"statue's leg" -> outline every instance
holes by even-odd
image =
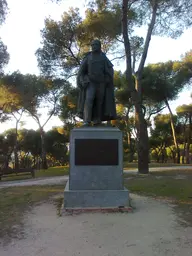
[[[86,91],[86,95],[84,107],[84,123],[86,124],[90,124],[92,119],[92,113],[94,98],[95,98],[96,88],[92,83],[90,83],[87,88]]]
[[[103,83],[99,84],[96,87],[96,113],[97,111],[96,117],[94,121],[95,126],[96,125],[101,123],[101,119],[103,108],[102,110],[103,103],[105,92],[105,84]]]

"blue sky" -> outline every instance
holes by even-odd
[[[57,5],[49,0],[7,0],[9,7],[9,13],[7,17],[6,22],[0,29],[0,34],[3,41],[7,46],[10,54],[10,61],[4,72],[12,72],[18,70],[24,74],[29,73],[39,74],[36,58],[34,54],[37,49],[40,45],[41,40],[40,31],[44,26],[44,18],[50,16],[54,19],[58,20],[64,11],[67,11],[70,6],[79,7],[83,15],[84,13],[84,4],[85,0],[63,0],[62,4]],[[164,62],[170,60],[178,60],[183,53],[192,49],[192,29],[188,29],[179,39],[175,40],[168,38],[152,37],[149,51],[146,63]],[[192,88],[189,88],[182,93],[181,94],[177,101],[172,102],[171,106],[174,112],[176,106],[183,104],[187,104],[191,103],[190,93],[192,92]],[[55,117],[50,121],[45,128],[45,130],[51,129],[52,126],[61,125],[62,123]],[[31,118],[27,118],[27,121],[25,125],[26,128],[32,128],[36,129],[37,127],[36,123]],[[14,122],[11,121],[0,125],[0,132],[8,128],[14,127]],[[125,63],[121,63],[121,65],[116,67],[116,69],[123,69]],[[140,35],[144,36],[144,31],[140,30]]]

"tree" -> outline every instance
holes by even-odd
[[[183,104],[185,105],[178,106],[176,110],[177,114],[182,122],[184,137],[184,151],[183,155],[185,156],[186,154],[186,163],[189,164],[190,162],[190,148],[192,141],[192,104],[187,105]],[[184,162],[184,158],[182,162],[183,164]]]
[[[9,129],[0,135],[0,148],[1,164],[1,168],[5,168],[5,169],[9,168],[9,165],[14,148],[15,142],[15,133],[14,129]]]
[[[183,62],[185,66],[188,71],[188,73],[190,73],[191,75],[192,71],[192,50],[191,50],[187,52],[186,52],[184,56],[182,56],[182,62]]]
[[[54,115],[58,112],[59,108],[58,106],[61,93],[67,82],[61,79],[46,79],[42,77],[38,77],[34,75],[23,75],[17,72],[13,73],[4,77],[4,83],[9,86],[13,92],[16,91],[20,98],[20,103],[24,110],[31,115],[38,125],[41,136],[41,148],[42,168],[45,169],[47,168],[45,144],[44,128],[53,115]],[[42,123],[41,119],[42,115],[42,109],[44,109],[44,118],[46,113],[47,117]],[[45,108],[47,111],[47,113],[45,112]]]
[[[4,66],[7,64],[8,64],[9,59],[9,55],[7,51],[7,47],[5,46],[1,40],[0,41],[0,75],[2,75],[2,71]]]
[[[127,81],[135,108],[136,120],[136,124],[138,132],[138,166],[139,172],[146,173],[148,172],[148,140],[147,127],[142,110],[142,85],[141,81],[145,63],[150,43],[151,37],[154,34],[164,36],[162,35],[167,35],[175,38],[180,35],[185,27],[191,25],[190,21],[192,13],[192,4],[187,0],[179,1],[181,0],[174,0],[176,1],[168,0],[165,1],[161,0],[150,0],[146,1],[140,0],[133,1],[127,0],[123,0],[122,3],[122,24],[124,43],[125,50],[126,56],[126,71]],[[131,60],[130,31],[129,33],[130,22],[127,15],[129,10],[135,10],[137,16],[142,18],[143,25],[148,24],[145,41],[140,61],[137,72],[135,74],[135,83],[132,83],[132,78],[133,70]]]
[[[8,63],[9,59],[9,55],[7,51],[7,47],[5,46],[1,40],[0,41],[0,75],[5,64],[6,65]],[[7,1],[5,0],[0,0],[0,25],[2,25],[2,24],[5,20],[8,8],[7,3]]]
[[[15,124],[15,130],[14,147],[14,151],[15,169],[19,169],[18,150],[18,126],[24,111],[24,109],[22,105],[20,94],[15,90],[9,86],[3,84],[3,80],[0,82],[2,83],[0,86],[0,104],[2,112],[3,118],[7,117],[5,118],[7,119],[14,118],[16,123]]]
[[[123,131],[127,133],[127,138],[130,151],[129,150],[130,156],[130,161],[132,160],[135,153],[135,141],[137,141],[138,137],[137,136],[137,132],[135,128],[135,120],[133,116],[133,107],[130,100],[130,93],[127,87],[126,76],[126,75],[119,71],[117,72],[116,70],[114,78],[115,92],[115,93],[117,105],[117,110],[119,110],[119,105],[121,110],[121,112],[117,111],[119,116],[120,113],[120,118],[124,120],[125,123],[127,128]],[[162,111],[164,108],[163,103],[157,101],[152,98],[151,98],[149,94],[145,93],[143,96],[143,101],[145,105],[143,107],[143,111],[147,124],[149,128],[151,124],[151,117]],[[133,133],[135,136],[134,135],[135,139],[134,141],[133,138]],[[132,76],[133,81],[134,81],[134,77]]]
[[[117,24],[119,22],[122,15],[122,22],[123,40],[120,40],[118,36],[119,31],[116,31],[117,39],[118,42],[123,42],[126,56],[126,77],[128,90],[135,108],[135,116],[138,139],[138,166],[139,172],[146,173],[148,172],[148,156],[149,148],[148,143],[147,122],[144,116],[145,112],[144,111],[142,97],[142,86],[141,81],[145,63],[150,43],[151,37],[154,34],[163,36],[164,35],[175,38],[182,34],[185,27],[189,27],[191,25],[192,5],[188,0],[145,0],[129,0],[117,1],[119,0],[107,1],[98,0],[96,1],[90,1],[96,3],[96,12],[99,14],[106,11],[114,12],[120,8],[121,10],[121,15],[116,20]],[[143,45],[141,40],[136,40],[134,32],[137,27],[143,26],[146,28],[149,23]],[[135,72],[134,68],[134,64],[136,60],[134,53],[136,49],[140,49],[139,53],[140,57],[138,68]],[[54,51],[47,51],[48,58],[45,58],[48,64],[50,55],[54,57],[52,59],[57,60],[53,52]],[[53,40],[49,42],[49,49],[54,49],[54,42]],[[93,7],[91,11],[95,12],[95,7],[93,4]],[[132,77],[134,74],[134,81],[132,81]],[[97,17],[102,17],[102,15],[97,15]]]
[[[78,36],[80,32],[79,29],[79,25],[82,21],[81,16],[80,18],[79,10],[71,8],[68,13],[65,11],[62,17],[62,20],[57,22],[51,19],[47,18],[45,21],[45,28],[41,31],[43,47],[38,49],[36,53],[39,67],[44,75],[49,76],[57,76],[68,77],[71,73],[80,63],[80,56],[82,55],[81,50],[78,44]]]
[[[77,88],[71,87],[61,98],[60,111],[59,116],[61,120],[65,123],[70,123],[74,125],[74,127],[77,123],[78,122],[77,118],[77,114],[78,110],[77,111],[78,93],[79,93]]]
[[[120,16],[120,8],[116,9],[112,12],[107,10],[103,10],[100,12],[94,9],[91,5],[86,11],[86,16],[83,20],[78,9],[70,8],[68,12],[64,12],[61,21],[55,21],[51,19],[45,19],[45,28],[41,31],[43,47],[38,49],[36,53],[38,61],[38,64],[43,74],[47,76],[56,76],[69,77],[76,74],[76,70],[79,66],[82,59],[87,51],[89,51],[91,41],[95,38],[99,38],[102,43],[104,51],[106,52],[113,48],[114,44],[117,40],[116,38],[118,34],[121,34],[121,23],[118,17]]]
[[[44,128],[53,115],[55,115],[58,111],[58,105],[60,94],[60,90],[59,90],[61,85],[59,80],[57,81],[53,81],[55,82],[49,81],[51,85],[49,83],[48,87],[50,86],[50,88],[48,88],[46,82],[45,85],[45,91],[48,90],[45,94],[41,95],[35,95],[36,101],[36,105],[30,105],[27,103],[25,104],[25,108],[28,112],[38,124],[41,137],[41,149],[42,167],[43,169],[47,169],[46,151],[45,142],[45,135]],[[47,113],[47,117],[43,123],[41,121],[41,116],[42,116],[41,112],[44,107],[44,109],[48,109]]]
[[[37,130],[37,131],[30,129],[31,130],[23,129],[21,130],[19,130],[19,146],[21,151],[25,152],[26,156],[30,156],[31,155],[33,159],[32,160],[32,164],[35,168],[39,168],[40,167],[39,162],[40,162],[39,160],[41,157],[41,138],[40,131]]]
[[[158,163],[161,159],[161,162],[165,162],[166,160],[166,148],[172,146],[172,141],[171,132],[170,119],[169,114],[159,114],[154,117],[154,125],[155,127],[150,129],[150,131],[151,135],[149,140],[150,144],[151,153],[156,159]],[[175,163],[175,152],[173,152],[173,159]],[[174,124],[176,124],[176,117],[174,117]]]
[[[59,132],[57,128],[54,128],[46,133],[45,137],[46,145],[46,150],[50,157],[52,161],[51,162],[52,165],[64,165],[68,160],[67,155],[68,149],[66,145],[67,141],[68,143],[68,138]]]
[[[4,22],[6,17],[8,8],[7,1],[5,0],[0,0],[0,25]]]
[[[172,134],[177,154],[177,163],[180,163],[180,150],[176,133],[174,122],[174,116],[170,106],[169,101],[176,99],[179,93],[190,80],[192,73],[189,72],[185,65],[182,61],[169,61],[165,63],[150,64],[146,67],[143,72],[143,76],[141,81],[142,85],[142,95],[149,98],[154,101],[158,104],[164,104],[168,108],[171,122],[170,121],[171,126]]]

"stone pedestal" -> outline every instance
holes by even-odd
[[[70,143],[70,172],[69,179],[64,192],[64,209],[87,208],[109,208],[124,207],[128,206],[128,190],[123,187],[123,150],[122,133],[118,128],[108,127],[84,127],[71,130]]]

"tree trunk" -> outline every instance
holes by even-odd
[[[19,166],[18,151],[18,120],[16,123],[15,135],[15,139],[14,152],[14,168],[15,170],[19,170]]]
[[[176,155],[177,153],[176,158],[176,163],[180,164],[178,163],[180,163],[180,149],[178,144],[176,135],[174,122],[173,115],[173,114],[170,107],[167,99],[165,99],[165,103],[169,111],[170,115],[171,126],[173,139],[174,140],[174,144],[176,149]]]
[[[147,125],[142,113],[142,108],[139,106],[135,106],[135,111],[136,123],[138,140],[137,141],[138,159],[138,169],[139,173],[143,173],[144,174],[149,172],[149,151],[148,140]]]
[[[190,164],[190,145],[191,144],[187,143],[186,150],[186,164]]]
[[[189,164],[190,164],[190,150],[191,140],[192,130],[191,132],[192,128],[192,115],[190,115],[189,118],[189,129],[187,142],[186,151],[186,163]]]
[[[127,143],[130,151],[129,159],[128,160],[129,162],[133,162],[134,158],[134,152],[135,154],[134,149],[133,142],[132,142],[130,129],[129,127],[129,123],[128,116],[129,110],[126,116],[125,122],[126,126],[127,139]]]
[[[4,168],[7,169],[9,168],[10,155],[8,155],[5,157]]]
[[[161,146],[160,148],[157,149],[159,150],[155,149],[156,153],[157,158],[156,156],[157,163],[161,162],[160,161],[161,154],[162,148]]]
[[[130,150],[129,161],[129,162],[133,162],[134,158],[134,148],[133,143],[131,138],[131,134],[130,131],[127,131],[127,142]]]
[[[185,164],[186,148],[186,142],[184,142],[183,150],[181,158],[181,163],[184,164]]]
[[[43,169],[48,169],[47,161],[46,156],[45,141],[45,136],[43,128],[41,126],[40,130],[41,140],[41,162],[42,160],[41,167]]]
[[[138,136],[137,142],[138,156],[138,171],[141,173],[149,173],[149,150],[148,139],[147,124],[144,118],[144,115],[142,111],[141,96],[141,88],[140,79],[142,75],[144,66],[147,56],[149,46],[156,19],[158,5],[158,1],[153,1],[151,6],[152,8],[152,14],[151,19],[149,23],[143,51],[141,59],[137,73],[138,77],[136,78],[138,87],[136,92],[135,90],[135,86],[133,86],[132,77],[132,71],[131,52],[131,48],[128,31],[128,6],[129,0],[122,0],[122,29],[126,59],[126,77],[128,84],[129,89],[131,93],[132,100],[135,107],[135,112],[136,124]]]
[[[164,163],[165,163],[166,156],[166,152],[165,147],[162,149],[161,158],[161,162]]]
[[[135,117],[137,133],[137,142],[138,160],[138,169],[139,173],[146,174],[149,172],[149,144],[147,127],[147,123],[144,117],[143,108],[142,110],[140,91],[141,93],[141,85],[140,80],[137,76],[135,79],[137,92],[133,92],[133,94],[136,94],[131,98],[136,98],[136,100],[134,100],[135,110]]]
[[[172,159],[173,163],[176,163],[176,156],[175,151],[171,149]]]

